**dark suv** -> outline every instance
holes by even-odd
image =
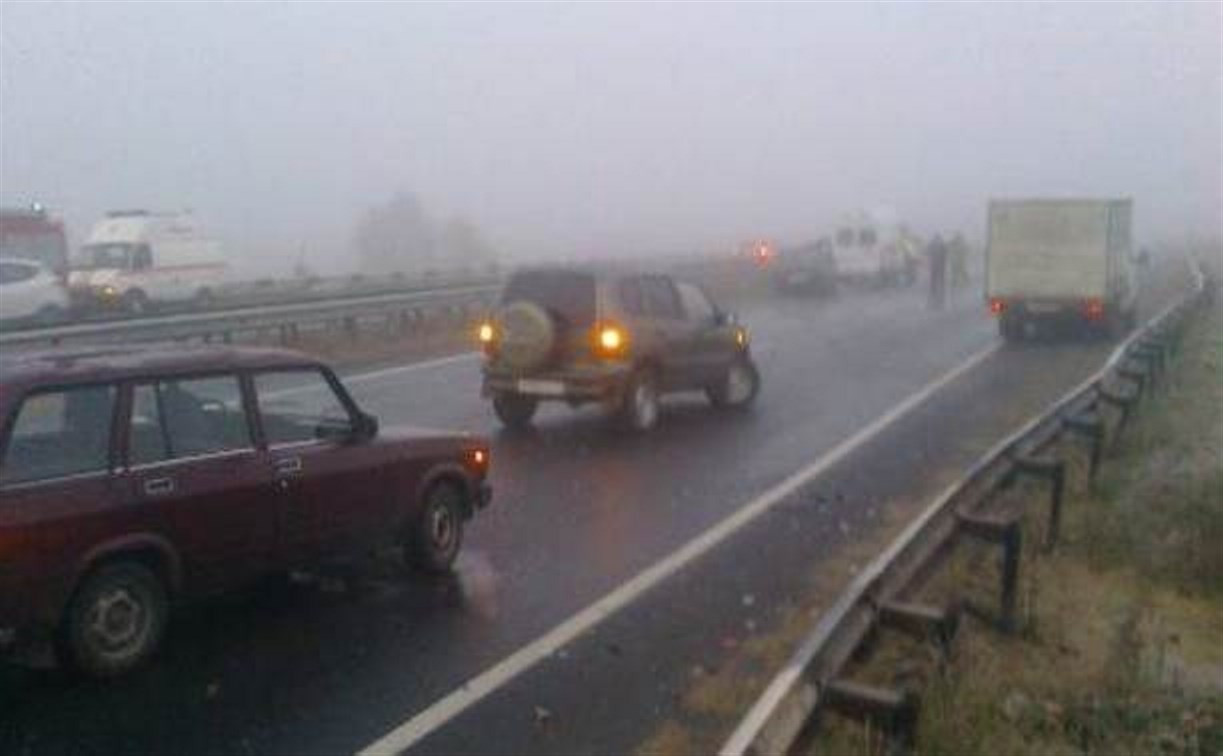
[[[0,356],[0,647],[52,639],[63,659],[96,676],[118,675],[149,657],[163,636],[169,601],[225,591],[265,574],[306,568],[324,561],[361,556],[386,546],[399,547],[418,566],[429,571],[447,571],[459,551],[464,521],[489,502],[487,442],[466,435],[379,430],[377,420],[361,411],[328,367],[304,355],[284,350],[170,347],[119,347]]]
[[[713,304],[700,287],[660,274],[565,268],[540,268],[517,271],[507,282],[495,315],[479,329],[485,352],[483,395],[491,399],[498,417],[510,428],[529,424],[541,400],[556,400],[570,404],[599,403],[614,411],[626,427],[645,431],[657,422],[660,396],[669,392],[704,391],[716,407],[748,406],[759,391],[760,378],[750,354],[747,330]]]

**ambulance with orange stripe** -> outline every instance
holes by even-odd
[[[204,310],[214,303],[218,293],[229,281],[230,271],[219,242],[202,233],[191,213],[153,213],[143,210],[113,211],[95,225],[75,261],[69,276],[69,285],[75,306],[85,310],[119,310],[139,315],[162,305],[190,305]]]

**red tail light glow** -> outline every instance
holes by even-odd
[[[1105,311],[1103,302],[1097,298],[1087,299],[1084,305],[1084,314],[1087,319],[1093,321],[1101,320],[1104,316]]]
[[[1006,310],[1006,301],[996,297],[989,300],[989,309],[991,314],[995,316],[1001,315]]]

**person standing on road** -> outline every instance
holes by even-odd
[[[951,284],[952,290],[958,290],[968,285],[968,272],[967,265],[968,247],[961,233],[956,232],[949,246]]]
[[[941,236],[937,233],[930,242],[926,249],[929,267],[929,295],[928,306],[932,309],[942,309],[945,303],[946,283],[946,273],[948,249]]]

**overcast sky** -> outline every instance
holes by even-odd
[[[864,205],[890,204],[921,230],[961,227],[980,237],[987,197],[1011,195],[1121,195],[1134,197],[1141,234],[1219,233],[1223,133],[1220,4],[627,4],[612,5],[496,4],[4,4],[0,7],[0,201],[18,205],[36,199],[62,212],[78,239],[104,210],[121,207],[192,208],[242,254],[271,256],[306,244],[313,261],[337,261],[345,252],[359,211],[401,189],[414,191],[438,216],[465,215],[509,252],[568,253],[710,248],[761,234],[794,241],[817,236],[842,213]]]

